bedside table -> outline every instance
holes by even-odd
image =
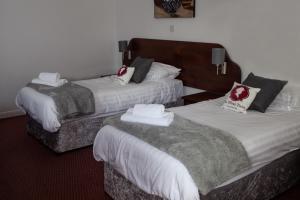
[[[202,93],[198,93],[190,95],[184,96],[182,97],[184,101],[184,105],[186,105],[199,102],[204,101],[211,99],[214,99],[224,96],[223,94],[217,94],[209,92],[200,92]]]

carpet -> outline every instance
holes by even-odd
[[[96,162],[93,157],[92,152],[92,147],[89,147],[65,153],[60,155],[55,153],[48,149],[26,133],[25,117],[17,117],[17,118],[2,120],[0,122],[1,137],[0,144],[0,173],[0,199],[11,200],[25,199],[32,200],[58,200],[62,199],[83,200],[104,199],[103,182],[103,166],[101,162]]]
[[[0,120],[0,200],[95,200],[111,199],[104,193],[103,186],[103,164],[94,160],[92,153],[92,147],[83,148],[62,154],[57,154],[41,144],[35,139],[26,133],[26,118],[22,116],[9,119]],[[292,200],[300,199],[300,183],[290,190],[273,200]]]

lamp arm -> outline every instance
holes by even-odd
[[[221,72],[223,75],[227,73],[227,62],[224,62],[223,66],[222,64],[222,68]]]

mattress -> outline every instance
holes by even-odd
[[[229,180],[218,187],[228,184],[239,178],[244,176],[280,157],[300,147],[300,111],[288,112],[275,112],[261,113],[254,111],[249,111],[247,115],[226,110],[221,108],[224,98],[169,109],[178,115],[196,122],[224,130],[233,135],[242,143],[251,161],[252,168],[240,175]],[[184,165],[174,158],[157,149],[125,132],[110,126],[106,126],[99,131],[94,142],[94,156],[96,160],[104,160],[114,167],[120,173],[134,184],[146,192],[169,199],[199,199],[198,191],[196,186]]]
[[[130,83],[126,85],[120,85],[114,76],[109,76],[107,77],[86,80],[74,81],[75,83],[88,88],[92,91],[95,99],[95,115],[102,117],[118,113],[127,109],[138,103],[159,103],[164,104],[170,102],[174,102],[183,95],[183,88],[182,81],[175,79],[163,79],[155,81],[145,81],[138,84],[134,83]],[[28,87],[23,87],[17,95],[16,100],[16,104],[34,119],[43,126],[44,129],[50,132],[56,132],[61,127],[61,123],[58,119],[56,108],[53,99]]]

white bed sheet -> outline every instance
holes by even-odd
[[[300,147],[300,112],[280,112],[261,113],[253,111],[246,114],[237,113],[220,108],[225,98],[193,104],[186,106],[168,109],[175,113],[194,122],[204,124],[224,130],[230,133],[240,140],[248,154],[253,168],[223,184],[222,185],[228,184],[238,178],[242,177],[255,169],[259,168],[281,156]],[[123,131],[110,126],[106,126],[99,131],[94,143],[94,156],[97,161],[103,160],[110,163],[117,170],[132,182],[148,193],[154,194],[174,200],[199,199],[197,188],[186,169],[182,167],[180,161],[177,160],[159,150],[152,150],[140,140]],[[169,160],[166,163],[165,159]]]
[[[233,135],[242,143],[247,152],[253,166],[259,166],[267,163],[295,149],[299,148],[300,144],[300,111],[288,112],[270,112],[262,113],[255,111],[247,111],[247,114],[243,114],[222,109],[221,106],[225,101],[224,97],[219,99],[193,104],[187,106],[169,109],[177,114],[185,118],[201,124],[209,125],[209,126],[224,130]]]
[[[134,83],[130,83],[126,85],[122,85],[116,80],[114,76],[110,76],[101,78],[77,81],[73,82],[88,88],[93,92],[95,100],[95,115],[100,116],[107,116],[119,112],[124,111],[130,107],[138,103],[159,103],[163,104],[175,101],[183,95],[183,86],[182,81],[175,79],[163,79],[156,81],[145,81],[139,84]],[[58,119],[57,114],[56,107],[53,99],[28,87],[23,87],[17,95],[16,100],[18,107],[29,113],[31,117],[41,124],[46,131],[55,132],[59,129],[61,125]]]

